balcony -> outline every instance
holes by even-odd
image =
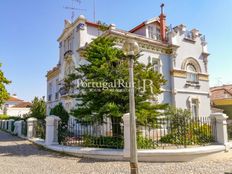
[[[48,101],[50,102],[52,99],[52,94],[48,95]]]
[[[58,100],[59,98],[59,92],[56,92],[55,95],[55,99]]]
[[[72,56],[73,53],[72,50],[69,50],[64,53],[64,58],[66,58]]]
[[[62,97],[66,97],[71,96],[75,94],[75,90],[73,88],[69,89],[64,88],[66,87],[61,87],[59,91],[60,96]]]

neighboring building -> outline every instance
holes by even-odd
[[[52,107],[59,102],[63,103],[64,107],[68,110],[75,107],[76,101],[68,96],[71,94],[64,90],[63,86],[63,81],[67,75],[73,72],[75,67],[78,68],[79,65],[87,62],[84,57],[81,56],[81,50],[91,42],[95,38],[101,36],[113,36],[118,38],[118,47],[122,47],[125,40],[130,38],[137,41],[142,51],[141,56],[139,60],[144,63],[153,62],[155,70],[160,72],[164,76],[168,83],[163,88],[163,93],[157,97],[158,102],[171,104],[179,108],[190,109],[194,117],[203,116],[209,116],[210,112],[209,83],[207,67],[209,54],[207,50],[207,44],[204,37],[197,29],[193,29],[190,31],[182,24],[172,28],[168,28],[166,25],[166,17],[163,13],[163,8],[160,15],[160,16],[144,22],[135,27],[129,31],[117,29],[115,25],[110,25],[108,30],[102,32],[98,24],[88,21],[85,17],[81,15],[72,23],[66,20],[65,21],[65,27],[60,37],[58,38],[60,53],[58,65],[52,70],[48,72],[47,76],[48,92],[48,101],[47,105],[48,113]]]
[[[210,94],[212,110],[214,112],[223,112],[225,113],[232,118],[232,85],[224,85],[220,86],[212,87],[210,88],[211,96]]]
[[[10,97],[7,101],[6,101],[2,107],[2,109],[0,109],[0,114],[4,114],[10,116],[18,117],[22,117],[24,115],[29,113],[30,112],[30,108],[32,104],[30,102],[26,102],[20,99],[15,95],[11,96]]]

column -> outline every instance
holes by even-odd
[[[51,145],[58,144],[58,124],[60,120],[60,118],[56,116],[52,115],[51,115],[47,117],[46,116],[45,122],[46,120],[46,136],[45,141],[46,145]]]
[[[35,128],[36,130],[37,118],[28,118],[27,121],[27,138],[30,138],[28,139],[35,137],[36,136],[36,132]]]

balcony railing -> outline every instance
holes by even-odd
[[[194,37],[192,32],[190,31],[186,31],[185,34],[185,39],[191,40],[194,41]]]
[[[52,99],[52,94],[48,95],[48,101],[51,101]]]
[[[73,54],[72,50],[69,50],[64,53],[64,57],[71,56]]]

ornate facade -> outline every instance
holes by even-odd
[[[142,55],[139,60],[146,64],[152,61],[155,70],[160,72],[164,76],[167,81],[166,85],[162,87],[163,93],[158,96],[158,102],[171,104],[179,108],[190,109],[193,116],[208,116],[210,112],[209,85],[207,66],[208,58],[209,54],[207,50],[207,44],[203,35],[198,30],[194,29],[190,31],[182,24],[173,28],[166,27],[166,17],[162,12],[159,17],[148,20],[142,23],[129,31],[118,29],[112,23],[106,31],[102,31],[98,24],[90,22],[82,15],[77,18],[75,22],[71,23],[66,20],[64,31],[58,39],[60,50],[60,55],[58,65],[52,70],[47,73],[47,90],[48,98],[47,107],[48,111],[59,102],[62,102],[66,109],[69,110],[74,107],[75,107],[76,101],[72,99],[67,91],[62,87],[63,81],[67,75],[71,73],[81,64],[87,63],[84,57],[81,56],[81,50],[85,48],[94,38],[104,36],[113,36],[117,38],[119,49],[127,38],[134,38],[138,43],[142,52]]]

